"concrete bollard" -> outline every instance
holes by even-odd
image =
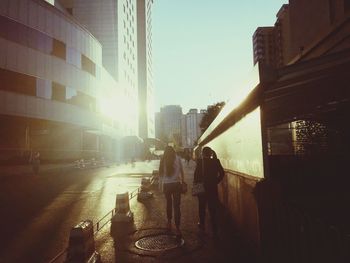
[[[141,183],[141,191],[138,193],[137,198],[138,201],[143,201],[148,199],[154,196],[152,192],[149,192],[151,186],[151,182],[150,179],[144,178],[142,178]]]
[[[93,227],[93,224],[91,220],[84,220],[72,228],[70,233],[69,242],[67,253],[66,263],[81,262],[90,262],[101,263],[101,258],[97,251],[96,253],[95,247]]]
[[[130,210],[129,199],[129,193],[127,192],[121,194],[117,194],[116,199],[116,207],[115,205],[116,212],[113,218],[112,217],[112,222],[132,222],[133,220],[133,214]]]
[[[150,179],[146,178],[142,178],[141,183],[141,191],[149,191],[151,184],[151,183]]]
[[[121,194],[117,194],[116,199],[115,215],[112,217],[111,222],[111,234],[115,241],[116,240],[123,240],[127,235],[131,233],[135,230],[134,219],[133,213],[130,210],[129,200],[129,196],[128,192]]]

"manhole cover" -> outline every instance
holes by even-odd
[[[178,238],[174,235],[162,234],[157,235],[144,237],[135,242],[135,246],[139,249],[149,251],[155,251],[155,252],[167,250],[174,249],[183,245],[184,244],[184,240],[182,238]]]

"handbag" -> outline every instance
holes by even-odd
[[[187,192],[187,184],[184,182],[182,182],[181,185],[181,192],[182,194],[186,194]]]
[[[204,184],[200,182],[196,182],[198,183],[194,183],[192,187],[192,194],[193,196],[197,196],[205,193],[205,191]],[[202,174],[204,174],[204,161],[202,158]]]
[[[205,192],[204,184],[202,183],[194,183],[192,187],[192,194],[193,196],[197,196],[201,194],[204,194]]]

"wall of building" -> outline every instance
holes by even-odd
[[[275,37],[275,31],[274,27],[258,27],[254,33],[253,38],[253,53],[254,65],[259,61],[260,63],[264,63],[270,65],[274,65],[275,61],[275,45],[274,41]]]
[[[292,0],[289,3],[290,20],[291,32],[291,52],[292,56],[296,56],[311,43],[318,39],[324,30],[329,30],[331,23],[330,4],[328,0],[312,0],[308,1]]]
[[[136,0],[118,0],[118,39],[118,48],[120,52],[118,58],[119,70],[119,83],[124,90],[125,95],[132,104],[132,107],[128,108],[130,117],[129,121],[133,121],[130,125],[130,135],[138,136],[139,130],[138,125],[139,127],[138,92],[138,76],[137,53],[137,15]]]
[[[102,46],[102,64],[111,75],[118,81],[118,52],[117,39],[118,41],[117,14],[118,10],[116,5],[117,1],[113,0],[96,1],[94,0],[73,0],[69,3],[70,5],[71,14],[83,25],[98,39]]]
[[[322,0],[318,1],[314,0],[305,2],[300,0],[290,0],[289,5],[290,34],[289,45],[289,53],[286,57],[290,58],[289,63],[294,63],[296,57],[303,56],[316,46],[322,42],[331,34],[339,34],[335,28],[339,27],[349,15],[349,5],[347,0]],[[343,45],[343,47],[337,50],[349,48],[349,43],[344,44],[344,38],[346,34],[332,37],[334,42],[328,47],[332,49],[332,45],[338,46],[339,45]],[[350,30],[342,28],[340,31],[344,32],[344,30],[348,33]],[[319,51],[315,57],[322,54]],[[324,52],[328,52],[325,47]],[[286,33],[285,37],[289,37]],[[306,23],[308,26],[304,26]]]
[[[276,61],[275,65],[278,67],[289,64],[288,63],[293,57],[290,46],[291,46],[291,38],[290,21],[289,4],[284,4],[280,9],[276,16],[277,18],[275,25],[275,40],[276,56],[275,54]]]

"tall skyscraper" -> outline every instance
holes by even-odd
[[[153,71],[152,68],[152,10],[153,0],[137,0],[137,47],[138,69],[138,88],[139,110],[139,136],[143,138],[151,137],[155,137],[154,103]]]
[[[200,136],[201,134],[201,130],[199,126],[202,119],[205,111],[201,110],[199,113],[197,109],[190,109],[188,113],[183,115],[184,122],[183,120],[182,125],[182,136],[183,140],[182,143],[183,147],[189,148],[193,148],[197,140]]]
[[[130,112],[125,112],[130,120],[134,120],[134,124],[127,128],[132,135],[138,135],[143,138],[154,137],[155,132],[154,113],[154,95],[152,77],[152,8],[153,0],[59,0],[77,20],[89,29],[92,33],[102,44],[102,63],[107,70],[119,83],[123,93],[135,105]]]
[[[274,27],[258,27],[254,33],[253,36],[253,53],[254,65],[258,62],[260,62],[269,65],[274,65],[275,63],[275,48],[274,39],[275,41],[274,34]]]
[[[157,120],[157,125],[156,123],[157,128],[158,138],[166,142],[173,142],[178,145],[182,145],[181,131],[182,109],[179,105],[168,105],[161,108],[159,114],[156,114]]]
[[[276,15],[275,30],[275,51],[276,67],[280,67],[287,64],[291,58],[291,45],[290,41],[291,37],[290,22],[290,18],[289,5],[285,3],[280,9]]]

